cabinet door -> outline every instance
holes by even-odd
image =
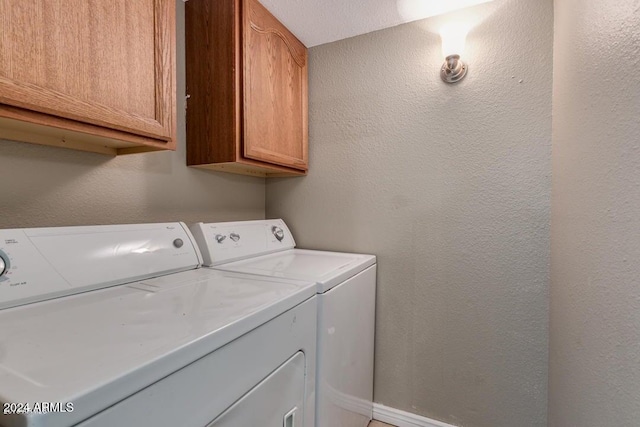
[[[244,70],[244,142],[243,153],[246,158],[282,165],[306,171],[308,164],[307,87],[307,51],[304,45],[299,41],[256,0],[243,0]]]
[[[0,0],[0,104],[38,113],[41,121],[47,115],[165,141],[172,140],[174,129],[174,56],[175,5],[173,0],[57,0],[53,1],[33,0]]]

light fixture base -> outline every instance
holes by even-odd
[[[461,60],[459,55],[451,55],[446,58],[444,63],[441,68],[441,72],[440,74],[443,81],[450,84],[459,82],[466,76],[468,69],[468,65]]]

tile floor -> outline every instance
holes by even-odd
[[[394,427],[392,425],[373,420],[374,421],[371,421],[368,427]]]

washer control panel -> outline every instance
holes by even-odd
[[[295,248],[295,241],[284,221],[280,219],[272,220],[214,223],[200,223],[194,224],[190,228],[202,254],[205,266],[212,266],[224,263],[288,249]]]
[[[278,241],[282,241],[284,239],[285,235],[284,230],[280,227],[275,225],[271,227],[271,231]]]

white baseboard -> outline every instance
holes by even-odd
[[[373,403],[373,419],[399,427],[456,427],[456,426],[407,412],[389,407],[377,403]]]

